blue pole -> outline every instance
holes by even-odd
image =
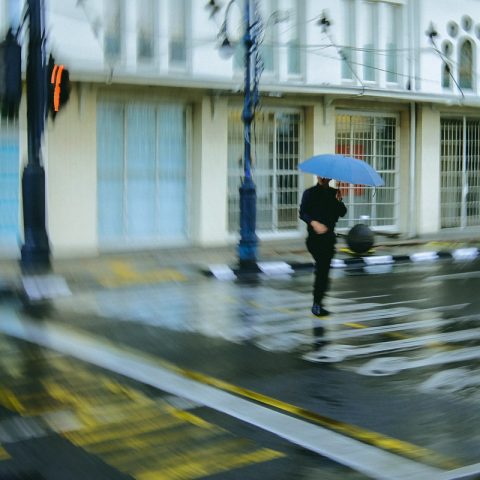
[[[27,120],[28,142],[28,162],[23,171],[22,186],[24,233],[24,244],[21,250],[21,265],[23,270],[48,270],[50,266],[50,249],[46,229],[45,200],[45,174],[41,159],[41,147],[46,115],[47,89],[46,66],[44,47],[45,36],[44,7],[43,0],[28,0],[29,30],[29,37],[27,67]]]
[[[239,189],[240,207],[240,241],[238,245],[238,251],[240,268],[256,270],[259,268],[256,263],[257,257],[257,249],[258,239],[255,231],[256,219],[256,188],[252,178],[251,167],[251,126],[254,116],[253,101],[251,87],[251,79],[252,71],[255,67],[252,63],[252,48],[254,39],[252,37],[252,17],[251,0],[245,0],[245,10],[244,14],[246,27],[243,41],[245,50],[245,71],[244,102],[242,116],[242,120],[244,124],[244,175],[242,183]]]

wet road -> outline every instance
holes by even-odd
[[[107,383],[113,375],[120,386],[126,382],[147,399],[180,398],[191,406],[182,410],[226,433],[252,442],[246,451],[233,449],[231,457],[220,447],[204,451],[203,458],[216,458],[209,466],[176,471],[177,478],[360,478],[400,478],[400,470],[418,472],[409,478],[461,478],[457,475],[442,477],[440,472],[469,467],[476,476],[480,470],[480,416],[477,406],[480,394],[480,301],[479,296],[480,262],[442,262],[370,267],[366,270],[332,270],[332,289],[326,305],[332,315],[319,321],[309,313],[312,276],[259,279],[254,282],[223,282],[199,277],[180,283],[131,285],[127,288],[86,292],[56,301],[35,330],[26,320],[14,327],[20,315],[14,303],[4,309],[14,314],[10,330],[4,325],[3,332],[47,346],[48,357],[54,350],[83,359],[86,363],[59,355],[62,361],[89,370],[101,367]],[[118,476],[90,478],[123,478],[120,472],[135,478],[161,478],[158,473],[169,470],[161,462],[155,465],[156,476],[147,477],[103,457],[103,453],[89,447],[83,424],[60,436],[106,465]],[[174,386],[155,375],[144,379],[138,369],[147,371],[155,360],[155,373],[163,370],[232,396],[225,401],[206,391],[205,398],[190,395],[192,386]],[[2,397],[2,405],[12,411],[21,397],[9,367],[1,364],[13,393]],[[313,322],[326,328],[327,347],[311,353]],[[135,434],[124,418],[123,435],[133,449]],[[275,425],[295,417],[295,436]],[[325,431],[337,433],[352,442],[346,454],[341,439],[328,437]],[[238,397],[248,402],[233,412],[221,402],[233,405]],[[245,465],[237,465],[231,460],[220,461],[221,457],[249,459]],[[270,423],[266,420],[270,411],[281,414]],[[160,434],[144,447],[154,450]],[[83,399],[70,408],[78,418],[75,408],[86,404]],[[49,337],[52,325],[57,327],[58,337]],[[363,464],[360,457],[372,454],[372,460]],[[14,443],[3,443],[8,456]],[[132,466],[143,462],[132,453]],[[311,438],[311,424],[320,430]],[[58,368],[47,363],[47,373]],[[214,465],[225,465],[221,471],[214,471]],[[129,406],[118,407],[129,413]],[[127,363],[136,361],[137,369]],[[362,445],[376,451],[362,450]],[[172,464],[182,464],[178,457]]]

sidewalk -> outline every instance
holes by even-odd
[[[215,275],[214,270],[236,270],[238,263],[236,244],[226,246],[217,247],[187,247],[125,252],[103,253],[95,257],[62,259],[52,258],[52,277],[61,291],[65,286],[73,292],[87,289],[120,287],[135,284],[151,284],[167,282],[182,282],[193,281],[207,274]],[[452,253],[461,250],[460,255],[477,257],[480,239],[472,236],[454,237],[439,236],[435,237],[409,239],[393,238],[376,234],[373,248],[366,254],[355,254],[348,249],[345,236],[338,236],[337,251],[334,260],[334,266],[341,268],[366,264],[394,263],[396,260],[407,261],[415,255],[421,260],[433,260],[437,258],[452,257]],[[275,274],[275,267],[279,273],[310,272],[313,266],[311,257],[305,247],[305,239],[301,237],[295,239],[260,241],[258,247],[259,264],[264,262],[267,274]],[[24,287],[22,275],[18,259],[0,259],[0,295],[22,292]]]

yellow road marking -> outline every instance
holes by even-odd
[[[176,409],[174,408],[170,408],[170,414],[186,422],[188,422],[198,427],[205,429],[217,429],[216,426],[204,420],[197,416],[185,411]]]
[[[198,372],[180,367],[166,360],[146,354],[130,347],[123,345],[121,349],[138,358],[142,358],[147,362],[157,364],[180,375],[240,396],[251,399],[263,404],[285,411],[366,443],[411,459],[418,460],[443,469],[450,469],[462,466],[459,462],[428,449],[411,443],[393,438],[364,428],[338,421],[282,401]],[[71,327],[62,327],[72,335],[81,338],[90,338],[97,342],[98,338],[91,334],[84,332],[80,332]],[[101,339],[103,343],[117,349],[117,345],[108,339]]]
[[[30,403],[34,404],[40,414],[54,410],[70,408],[82,426],[74,430],[59,432],[62,436],[73,444],[100,458],[113,467],[136,478],[164,478],[188,480],[263,462],[282,457],[284,453],[259,447],[255,444],[235,437],[228,431],[188,411],[181,410],[160,399],[152,399],[141,392],[102,375],[96,375],[85,369],[78,369],[69,362],[59,362],[52,368],[62,368],[65,378],[48,377],[38,379],[37,391],[16,395],[14,390],[5,388],[0,391],[0,403],[22,414],[31,414]],[[10,458],[7,451],[0,446],[0,461]],[[42,408],[38,407],[38,399],[42,400]]]
[[[196,479],[234,469],[239,468],[280,458],[285,454],[269,449],[262,449],[257,451],[240,454],[236,453],[226,454],[220,451],[213,456],[210,455],[203,458],[190,459],[188,455],[180,465],[176,465],[171,467],[163,467],[159,470],[148,470],[137,473],[134,477],[138,480],[175,480]]]
[[[339,248],[340,253],[341,252],[350,254],[354,256],[364,256],[368,254],[372,254],[375,253],[375,249],[370,249],[366,252],[364,252],[361,254],[358,253],[351,250],[351,249],[347,247],[346,247]]]
[[[121,441],[99,444],[94,446],[94,454],[101,455],[116,462],[121,461],[116,457],[120,457],[124,462],[126,459],[126,451],[150,448],[154,447],[158,453],[162,446],[167,449],[170,449],[181,442],[203,442],[208,441],[219,436],[219,431],[200,429],[193,429],[184,423],[181,427],[169,429],[143,435],[122,438]],[[136,458],[132,451],[127,453],[128,454],[132,453],[131,463],[135,463],[135,458],[139,459],[137,453]],[[133,468],[129,467],[125,465],[125,468]]]
[[[4,461],[9,459],[11,458],[9,454],[4,448],[0,446],[0,461]]]
[[[346,326],[347,326],[358,329],[362,329],[369,328],[365,325],[353,322],[348,322],[343,324]]]
[[[364,442],[411,459],[420,460],[435,466],[445,469],[457,468],[461,466],[457,461],[446,457],[428,449],[372,431],[353,425],[338,421],[283,401],[229,383],[200,373],[175,366],[163,360],[162,364],[186,377],[244,397],[249,398],[258,402],[296,415],[333,430]]]
[[[19,413],[25,413],[25,408],[16,395],[11,390],[3,387],[0,391],[0,404],[8,409],[13,410]]]
[[[363,428],[323,416],[292,404],[262,394],[195,371],[183,368],[157,357],[148,355],[127,346],[121,345],[122,351],[137,358],[142,358],[150,364],[156,364],[185,377],[258,402],[292,414],[366,443],[391,452],[445,469],[451,469],[461,466],[458,462],[428,449]],[[68,331],[72,338],[77,337],[81,342],[88,338],[97,343],[102,343],[106,346],[110,346],[114,351],[119,348],[115,343],[107,339],[100,340],[92,334],[81,332],[69,326],[57,325],[60,330]],[[92,404],[87,403],[90,409]],[[107,433],[104,438],[109,438]],[[63,396],[62,391],[59,396]]]
[[[116,260],[109,262],[110,274],[100,276],[98,279],[101,285],[108,288],[112,288],[137,284],[146,284],[170,281],[186,281],[187,277],[177,270],[170,268],[164,268],[142,272],[135,269],[130,262],[120,260]]]
[[[279,458],[286,456],[279,452],[265,448],[260,450],[243,452],[238,451],[249,447],[247,442],[234,439],[206,448],[196,448],[182,454],[180,463],[176,457],[166,457],[159,462],[159,469],[153,470],[149,469],[144,471],[136,472],[132,472],[137,480],[168,480],[191,479],[199,478],[221,472]]]
[[[84,447],[92,447],[95,445],[118,440],[125,437],[157,432],[183,424],[182,420],[169,415],[164,415],[141,421],[138,421],[133,424],[129,422],[101,425],[102,424],[93,425],[77,431],[64,433],[64,436],[77,445]]]

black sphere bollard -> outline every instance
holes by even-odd
[[[351,228],[346,238],[349,249],[358,254],[367,253],[371,249],[374,244],[374,235],[371,229],[367,225],[363,224],[358,224]]]

